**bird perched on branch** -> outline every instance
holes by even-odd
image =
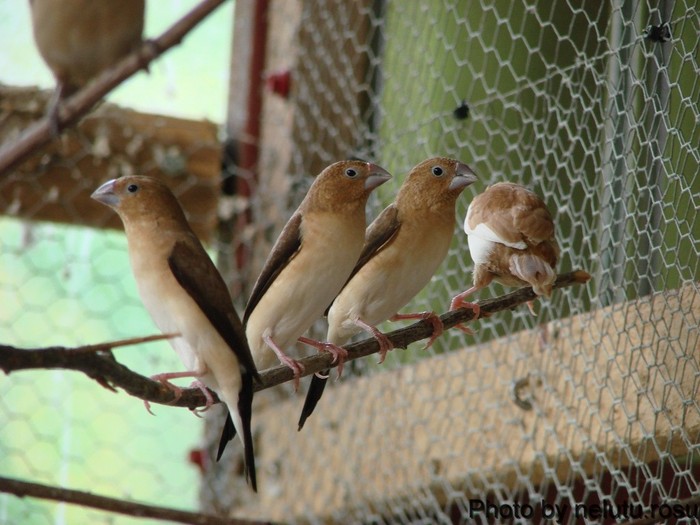
[[[55,120],[58,102],[68,97],[84,86],[94,77],[137,48],[142,40],[144,22],[145,0],[30,0],[31,14],[34,38],[40,54],[52,72],[57,82],[56,91],[49,106],[49,113]]]
[[[127,238],[130,261],[139,292],[145,307],[161,331],[179,335],[169,340],[188,371],[165,373],[153,377],[178,392],[179,388],[169,383],[169,379],[184,377],[197,378],[193,385],[201,389],[208,401],[206,410],[213,400],[205,385],[216,391],[228,408],[229,415],[221,437],[217,458],[221,457],[226,443],[238,432],[244,446],[246,475],[253,489],[257,491],[251,424],[251,409],[253,394],[253,380],[259,378],[240,320],[234,309],[226,284],[190,227],[176,198],[163,183],[151,177],[128,176],[106,182],[92,194],[92,198],[114,209],[123,221]]]
[[[530,190],[514,183],[499,183],[489,187],[486,191],[474,198],[468,209],[463,228],[468,236],[469,251],[475,264],[472,287],[454,297],[451,303],[451,309],[465,307],[473,309],[475,314],[479,315],[479,305],[465,301],[466,297],[487,286],[494,280],[506,286],[531,286],[537,295],[550,296],[556,277],[555,269],[559,255],[559,248],[554,235],[555,231],[553,219],[541,198]],[[527,304],[534,315],[532,304]]]
[[[399,315],[398,310],[405,306],[429,281],[447,254],[454,233],[456,200],[462,191],[477,180],[475,174],[467,165],[452,159],[439,157],[423,161],[410,171],[395,200],[367,228],[363,250],[350,278],[328,311],[328,342],[342,346],[356,333],[365,330],[378,339],[382,361],[393,345],[375,326],[383,320],[428,318],[435,328],[427,347],[443,332],[442,323],[433,312]],[[328,370],[325,375],[315,375],[312,379],[299,422],[299,430],[313,411],[325,388]]]
[[[390,178],[389,173],[374,164],[358,161],[341,161],[327,167],[316,179],[298,208],[290,218],[276,242],[255,284],[244,315],[247,336],[257,367],[261,370],[275,365],[275,356],[294,371],[296,388],[303,369],[298,362],[286,355],[285,349],[299,340],[320,350],[332,352],[336,359],[344,359],[346,351],[338,346],[300,337],[321,316],[347,280],[361,253],[366,223],[365,208],[368,196],[372,190]]]

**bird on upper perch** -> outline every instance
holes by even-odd
[[[146,0],[30,0],[31,15],[34,39],[40,54],[56,79],[56,89],[48,108],[48,113],[56,128],[58,103],[85,86],[90,80],[137,48],[142,41]]]
[[[428,319],[433,325],[433,334],[426,348],[443,332],[442,323],[432,311],[412,314],[398,314],[398,310],[404,307],[429,281],[446,256],[454,233],[456,200],[465,188],[478,180],[470,167],[454,159],[437,157],[422,161],[410,171],[400,189],[394,202],[384,209],[366,230],[363,250],[350,278],[332,304],[328,312],[328,342],[341,346],[362,329],[375,337],[380,345],[380,364],[384,359],[386,354],[393,346],[390,340],[376,328],[377,324],[388,319]],[[329,371],[321,375],[314,375],[299,419],[299,431],[314,410],[324,391]]]
[[[251,423],[253,380],[259,378],[240,319],[235,310],[225,282],[189,225],[176,198],[165,184],[152,177],[127,176],[106,182],[93,192],[92,198],[114,209],[122,219],[128,243],[129,257],[138,290],[145,307],[160,330],[167,334],[178,334],[169,341],[186,367],[187,371],[158,374],[152,377],[179,393],[180,389],[168,381],[175,378],[193,377],[197,380],[191,385],[200,388],[207,400],[205,410],[214,402],[206,387],[216,391],[229,410],[219,445],[217,461],[221,456],[227,443],[237,432],[244,444],[245,474],[253,489],[257,490]]]
[[[555,227],[553,218],[542,199],[535,193],[518,184],[504,182],[493,185],[473,199],[468,209],[464,224],[464,230],[468,237],[469,250],[475,265],[473,273],[473,286],[453,298],[449,309],[453,310],[462,307],[471,308],[478,318],[480,311],[478,304],[465,301],[466,297],[487,286],[494,280],[504,285],[516,287],[531,286],[537,295],[549,297],[556,278],[556,267],[560,251],[555,236]],[[534,316],[534,309],[531,302],[527,304]]]
[[[345,350],[335,345],[302,337],[303,333],[321,316],[346,282],[361,253],[366,225],[365,210],[367,199],[372,190],[389,179],[391,175],[380,167],[367,162],[357,161],[341,161],[328,166],[314,181],[300,205],[290,218],[273,247],[255,284],[245,311],[243,321],[255,363],[260,370],[273,366],[277,359],[293,370],[297,389],[303,368],[299,363],[286,354],[286,349],[299,340],[320,350],[331,352],[338,361],[346,356]]]

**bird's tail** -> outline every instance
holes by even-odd
[[[537,295],[542,295],[549,297],[551,294],[553,284],[556,279],[556,273],[548,263],[543,259],[535,255],[525,254],[512,256],[510,262],[510,271],[516,276],[522,280],[530,284]]]
[[[307,418],[311,415],[323,394],[331,370],[325,370],[317,375],[313,375],[305,400],[301,413],[298,425],[298,431],[301,431]]]
[[[239,433],[244,446],[245,475],[253,490],[257,493],[257,483],[253,441],[251,427],[253,391],[253,374],[244,371],[241,378],[242,383],[236,404],[226,403],[229,410],[222,432],[217,453],[217,462],[221,457],[227,444]]]
[[[256,469],[255,464],[254,449],[251,426],[252,412],[253,388],[253,375],[248,372],[242,374],[242,386],[238,402],[238,413],[242,422],[242,438],[244,446],[245,468],[246,478],[255,492],[257,491]]]

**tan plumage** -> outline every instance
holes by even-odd
[[[452,309],[465,305],[473,308],[477,305],[463,301],[465,297],[486,286],[493,280],[508,286],[531,286],[538,295],[550,296],[556,276],[555,270],[559,255],[559,248],[554,235],[554,221],[541,198],[534,193],[519,185],[511,183],[499,183],[492,186],[474,199],[469,207],[464,225],[468,238],[471,256],[475,264],[472,287],[454,298],[452,302]]]
[[[136,49],[141,42],[144,24],[145,0],[30,0],[31,15],[34,39],[40,54],[56,79],[56,92],[49,103],[47,111],[55,134],[58,130],[58,103],[85,86],[97,75]]]
[[[392,344],[376,329],[375,325],[393,317],[427,284],[447,254],[454,233],[456,200],[465,187],[477,180],[469,166],[452,159],[438,157],[423,161],[410,171],[395,200],[367,228],[363,251],[350,279],[333,302],[328,313],[329,326],[327,340],[335,345],[343,345],[356,333],[366,329],[379,340],[382,359]],[[313,376],[299,423],[300,429],[321,397],[326,381],[325,377]],[[442,325],[432,311],[419,314],[404,315],[400,318],[432,318],[435,325],[434,339],[442,330]]]
[[[235,311],[224,281],[190,227],[176,198],[163,183],[151,177],[131,176],[106,182],[92,194],[93,198],[113,208],[123,221],[128,242],[130,262],[142,301],[158,328],[165,333],[176,333],[180,336],[169,340],[188,371],[162,374],[154,377],[164,382],[174,377],[194,377],[218,393],[229,409],[229,419],[225,425],[218,453],[219,458],[227,442],[238,432],[245,447],[246,473],[255,490],[256,482],[252,437],[250,428],[254,378],[258,377],[241,322]]]
[[[329,166],[315,180],[304,199],[281,233],[255,285],[244,315],[247,336],[257,367],[262,370],[275,364],[275,357],[294,370],[297,381],[302,370],[295,361],[286,356],[284,350],[294,343],[324,311],[344,284],[358,259],[363,244],[365,225],[365,205],[371,191],[391,177],[385,170],[369,163],[357,161],[342,161]]]

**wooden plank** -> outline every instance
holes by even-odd
[[[621,468],[633,461],[649,463],[663,454],[686,455],[700,432],[700,410],[697,403],[700,371],[700,293],[694,284],[679,289],[548,324],[548,348],[542,349],[539,333],[529,331],[369,377],[354,378],[332,385],[302,432],[295,431],[303,396],[269,406],[255,415],[260,493],[238,512],[283,521],[295,517],[332,521],[333,512],[391,512],[391,503],[405,497],[412,501],[427,491],[444,502],[440,480],[471,495],[492,482],[510,488],[525,481],[535,486],[556,476],[563,482],[602,470],[597,453]],[[512,381],[530,374],[533,386],[533,411],[524,411],[511,401]]]
[[[105,103],[73,129],[65,132],[8,176],[0,180],[0,213],[30,220],[51,221],[111,228],[122,228],[117,215],[88,197],[101,182],[125,174],[138,174],[158,177],[168,184],[180,200],[196,233],[204,240],[211,239],[217,222],[221,161],[221,151],[217,127],[213,122],[191,120],[141,113]],[[31,123],[43,115],[50,93],[33,88],[14,88],[0,85],[0,142],[12,141]]]

